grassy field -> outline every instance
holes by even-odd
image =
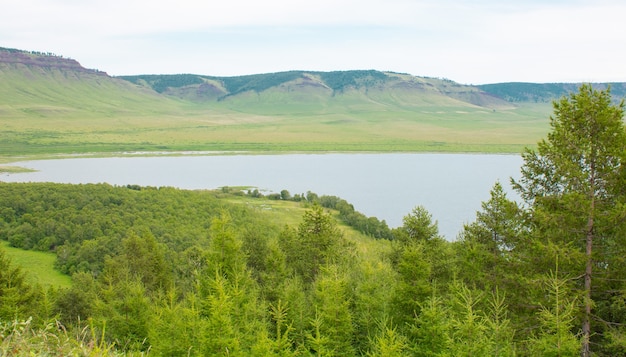
[[[185,113],[142,117],[138,116],[92,117],[85,119],[50,116],[26,120],[2,118],[0,122],[4,129],[0,133],[0,151],[4,157],[11,156],[51,154],[104,153],[131,151],[234,151],[273,152],[308,151],[362,151],[389,152],[399,151],[416,152],[422,151],[447,152],[485,152],[518,153],[526,146],[533,145],[548,131],[548,111],[535,107],[521,108],[515,110],[491,112],[481,111],[456,110],[449,108],[434,108],[429,112],[376,112],[317,114],[290,114],[267,116],[245,113],[236,113],[220,108],[191,108]]]
[[[15,173],[28,172],[32,172],[33,170],[17,166],[5,165],[0,165],[0,173]]]
[[[216,102],[196,102],[162,96],[119,79],[90,74],[73,75],[57,70],[40,71],[31,69],[0,68],[0,163],[59,154],[67,155],[93,153],[104,155],[130,151],[188,151],[310,152],[331,151],[360,152],[470,152],[517,153],[525,147],[534,145],[548,131],[549,104],[526,103],[521,105],[492,109],[476,106],[448,97],[431,93],[419,95],[409,91],[353,91],[330,97],[314,89],[301,92],[283,88],[271,89],[261,93],[248,92]]]
[[[31,282],[41,284],[42,286],[65,287],[71,286],[71,278],[61,273],[53,267],[56,259],[55,254],[43,252],[26,250],[10,247],[6,241],[0,241],[0,249],[3,249],[14,264],[20,266],[28,274],[28,278]]]

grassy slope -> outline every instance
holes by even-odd
[[[308,208],[304,203],[291,201],[276,200],[272,200],[265,198],[254,198],[246,196],[241,196],[229,194],[224,194],[217,197],[231,203],[240,204],[257,210],[266,216],[267,220],[281,226],[288,226],[296,228],[302,221],[303,214]],[[343,223],[339,218],[339,212],[334,210],[327,210],[336,220],[346,239],[354,243],[357,251],[363,261],[377,261],[384,260],[383,255],[389,253],[391,248],[391,241],[374,239],[359,232]]]
[[[53,267],[56,259],[56,254],[36,251],[29,251],[16,248],[10,247],[6,241],[0,241],[0,249],[4,250],[7,256],[11,258],[12,263],[21,267],[28,274],[28,278],[31,282],[41,284],[42,286],[67,287],[71,286],[71,278],[61,273]]]
[[[248,113],[261,113],[272,118],[272,122],[253,123],[235,128],[220,128],[221,136],[233,141],[242,140],[236,135],[241,131],[248,142],[255,141],[262,142],[266,137],[284,145],[299,143],[301,149],[315,150],[316,145],[320,150],[395,151],[462,151],[519,152],[524,146],[533,145],[547,130],[547,114],[551,109],[548,105],[542,104],[523,106],[512,109],[487,109],[432,93],[420,95],[404,90],[364,91],[350,91],[324,101],[320,90],[299,101],[294,101],[291,93],[285,90],[271,89],[261,93],[247,93],[247,97],[241,96],[218,103],[223,107]]]
[[[7,241],[0,241],[0,249],[4,250],[13,263],[21,267],[28,275],[31,282],[40,284],[44,286],[67,287],[71,286],[71,278],[55,269],[54,264],[56,257],[53,253],[26,250],[10,247]],[[278,225],[286,225],[296,228],[301,223],[303,215],[307,208],[303,203],[290,201],[272,200],[265,198],[254,198],[229,194],[218,193],[217,197],[229,203],[240,204],[256,210],[265,216],[267,220]],[[354,244],[362,259],[370,261],[374,259],[377,261],[381,259],[380,255],[388,253],[391,248],[391,243],[386,240],[377,240],[366,236],[341,222],[338,217],[338,211],[328,210],[336,219],[345,237]]]
[[[15,64],[0,64],[0,127],[0,156],[33,155],[99,152],[185,150],[236,150],[281,152],[288,151],[453,151],[518,152],[525,146],[534,144],[547,131],[547,113],[551,112],[548,105],[530,105],[514,109],[488,109],[430,92],[419,95],[401,88],[381,91],[348,90],[329,99],[325,89],[314,87],[291,91],[289,85],[274,87],[260,93],[246,92],[219,102],[201,103],[160,96],[154,92],[122,80],[91,73],[75,73],[57,69],[45,69]]]
[[[121,150],[126,145],[136,144],[146,132],[170,126],[174,118],[185,114],[180,105],[169,99],[160,97],[146,91],[140,90],[126,82],[88,73],[77,73],[56,69],[44,69],[19,65],[0,64],[0,108],[3,129],[0,133],[1,148],[4,153],[43,153]]]

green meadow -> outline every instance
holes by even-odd
[[[0,153],[0,163],[17,159],[76,154],[114,155],[121,152],[204,151],[287,152],[307,151],[384,152],[474,152],[515,153],[534,143],[547,132],[550,104],[525,102],[494,109],[471,104],[436,92],[417,93],[411,90],[349,90],[330,96],[314,88],[272,87],[261,92],[250,91],[227,97],[223,100],[195,101],[183,96],[165,95],[121,79],[96,74],[30,67],[17,68],[0,64]],[[442,83],[431,80],[430,86],[434,88]]]
[[[1,119],[4,129],[0,134],[0,151],[8,156],[25,155],[92,153],[113,153],[127,151],[238,151],[264,152],[315,151],[371,151],[382,152],[405,151],[478,152],[520,152],[524,146],[532,145],[547,131],[547,116],[541,114],[541,108],[523,108],[500,112],[453,110],[444,107],[421,113],[392,111],[352,112],[325,114],[299,114],[263,115],[231,112],[227,109],[196,107],[178,108],[181,112],[169,114],[111,116],[89,113],[85,117],[71,118],[63,116],[49,115],[26,119],[18,117],[8,124],[6,115]]]
[[[47,287],[49,286],[57,288],[71,286],[71,277],[58,271],[54,266],[56,259],[56,254],[49,252],[26,250],[11,247],[7,241],[0,241],[0,249],[4,250],[6,255],[11,259],[12,263],[22,268],[27,274],[27,278],[29,282]]]

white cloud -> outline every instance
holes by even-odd
[[[136,0],[20,0],[4,6],[0,14],[0,46],[53,52],[78,59],[83,65],[107,71],[112,74],[193,72],[205,74],[230,75],[297,69],[327,70],[338,69],[371,69],[392,70],[414,74],[445,77],[465,83],[478,83],[502,81],[540,81],[626,80],[626,73],[621,62],[626,56],[621,17],[626,11],[626,6],[617,0],[595,2],[555,0],[548,1],[478,0],[320,0],[315,2],[295,0],[270,0],[261,2],[248,0],[211,1],[182,0],[175,2]]]

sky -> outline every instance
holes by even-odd
[[[267,0],[5,0],[0,6],[0,47],[53,53],[78,60],[83,66],[116,75],[193,73],[205,75],[228,76],[296,70],[324,71],[370,69],[449,79],[464,84],[478,84],[508,82],[611,82],[626,81],[626,1],[620,0]]]

